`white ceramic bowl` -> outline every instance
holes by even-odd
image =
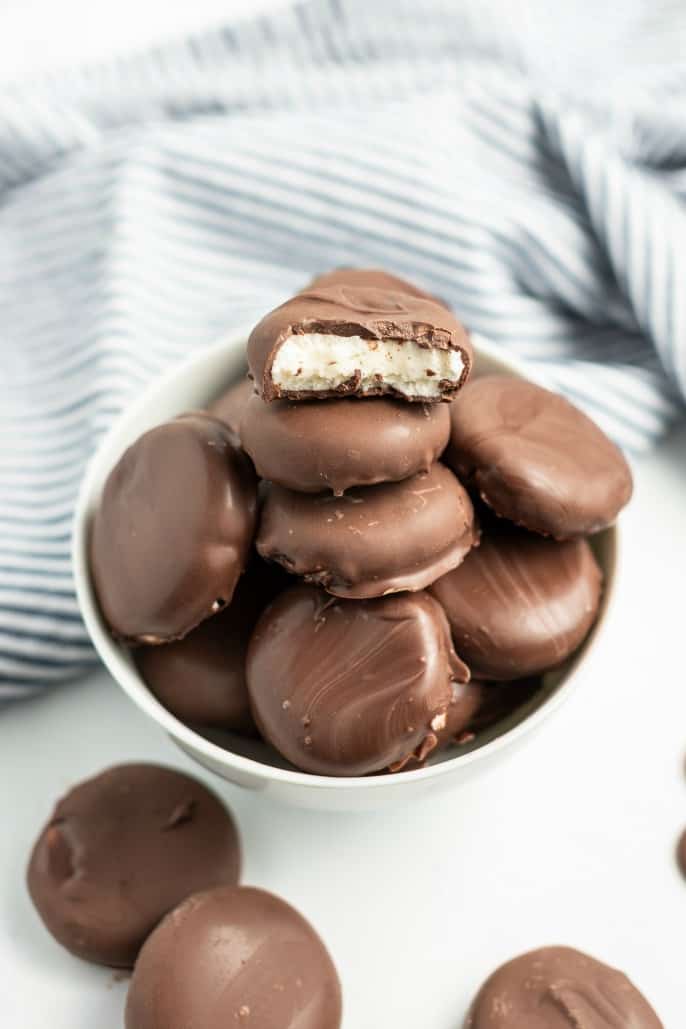
[[[605,587],[601,609],[595,627],[579,651],[560,668],[546,676],[543,687],[530,702],[482,736],[476,746],[444,751],[419,770],[369,777],[340,778],[309,775],[279,764],[272,750],[261,743],[228,734],[200,734],[179,721],[154,698],[139,675],[127,649],[115,642],[104,624],[95,599],[88,564],[88,540],[91,520],[107,475],[124,450],[146,430],[185,411],[205,407],[244,372],[246,332],[240,332],[196,354],[157,382],[115,422],[90,462],[79,494],[74,528],[73,555],[77,593],[82,615],[97,651],[110,673],[137,705],[157,723],[191,757],[220,776],[246,788],[268,792],[273,797],[302,806],[336,810],[358,810],[376,808],[396,800],[405,803],[425,792],[456,785],[494,764],[522,744],[526,736],[541,725],[577,685],[602,628],[613,593],[617,560],[617,531],[614,527],[594,537],[592,544],[604,574]],[[497,371],[519,376],[518,366],[498,358],[494,345],[476,339],[476,361],[478,372]]]

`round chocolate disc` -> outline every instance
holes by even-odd
[[[450,433],[450,413],[446,404],[409,404],[388,398],[376,398],[363,401],[353,398],[308,402],[276,401],[266,405],[255,393],[246,404],[240,426],[241,441],[261,477],[296,491],[314,493],[330,490],[337,496],[349,488],[405,479],[420,471],[427,471],[445,449]]]
[[[134,642],[159,643],[181,638],[204,619],[231,602],[236,583],[245,566],[254,533],[257,499],[255,474],[247,458],[232,441],[231,432],[221,421],[201,413],[179,417],[145,433],[125,452],[108,477],[94,521],[91,542],[91,567],[97,596],[105,620],[117,637]]]
[[[632,475],[621,452],[592,420],[562,397],[525,380],[500,376],[487,376],[472,382],[461,391],[459,402],[451,405],[452,434],[444,459],[464,481],[473,486],[496,514],[539,533],[562,540],[590,534],[609,526],[632,495]]]
[[[235,383],[218,398],[208,409],[208,413],[225,423],[238,438],[239,435],[240,421],[247,402],[254,393],[254,387],[252,381],[246,377]]]
[[[126,1029],[263,1029],[339,1029],[341,1021],[341,991],[336,969],[324,945],[312,926],[292,907],[274,895],[250,886],[211,890],[191,896],[160,924],[144,947],[137,961],[128,996],[125,1021]]]
[[[115,967],[131,967],[143,942],[164,915],[195,890],[237,883],[240,867],[240,847],[233,819],[218,799],[196,780],[168,768],[145,764],[116,766],[74,787],[57,804],[51,818],[34,846],[28,869],[28,887],[33,903],[50,933],[68,950],[86,960]]]
[[[469,673],[452,649],[447,621],[439,605],[427,593],[403,594],[362,602],[335,600],[314,587],[299,585],[281,595],[263,614],[252,637],[247,656],[247,678],[253,714],[263,736],[296,767],[315,774],[345,776],[363,775],[386,768],[397,770],[414,756],[421,759],[437,744],[437,733],[445,727],[448,708],[453,700],[452,680],[468,681]]]
[[[475,548],[462,565],[433,584],[430,590],[446,611],[456,647],[474,675],[493,680],[518,679],[558,665],[574,651],[586,636],[597,614],[601,591],[601,573],[586,540],[558,542],[518,531],[490,536],[483,534],[479,547]]]
[[[252,735],[256,731],[250,711],[245,674],[245,656],[250,635],[262,610],[284,586],[288,576],[277,565],[264,563],[256,556],[239,582],[230,605],[219,613],[207,619],[181,640],[163,645],[142,647],[136,651],[136,663],[144,680],[157,699],[181,721],[197,726],[219,728]]]
[[[466,1029],[588,1029],[663,1029],[662,1023],[648,1002],[624,974],[581,952],[567,947],[547,947],[521,955],[497,969],[482,986],[473,1004],[465,1024]]]
[[[340,499],[329,494],[305,495],[275,485],[270,488],[263,509],[256,544],[262,557],[280,562],[289,571],[325,587],[332,595],[361,599],[381,596],[396,591],[422,589],[461,562],[478,537],[471,500],[453,473],[438,462],[426,473],[419,473],[401,482],[351,489]]]

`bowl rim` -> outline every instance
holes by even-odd
[[[607,529],[609,574],[604,574],[604,590],[598,615],[566,676],[546,699],[519,722],[496,737],[467,752],[446,758],[438,763],[407,771],[363,776],[325,776],[266,764],[258,759],[235,753],[211,741],[178,719],[155,698],[135,669],[124,659],[122,646],[111,637],[100,615],[91,579],[88,557],[88,531],[98,483],[103,474],[103,461],[129,423],[144,415],[153,398],[166,393],[170,387],[196,367],[221,354],[245,345],[250,329],[242,327],[195,351],[184,361],[175,363],[161,376],[145,389],[136,401],[123,409],[103,436],[87,464],[78,493],[72,531],[71,556],[79,609],[96,652],[115,681],[138,707],[170,735],[196,760],[233,770],[238,774],[291,786],[347,792],[393,790],[418,782],[443,778],[489,757],[510,746],[558,709],[577,685],[581,669],[586,669],[598,636],[607,618],[615,591],[620,554],[620,535],[616,523]],[[536,375],[515,358],[501,353],[498,347],[482,336],[473,334],[472,338],[476,354],[482,354],[518,376],[536,381]]]

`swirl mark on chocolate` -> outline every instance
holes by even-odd
[[[246,667],[253,712],[266,738],[297,767],[320,774],[361,775],[405,761],[422,747],[435,745],[434,723],[440,726],[453,699],[452,680],[468,681],[469,671],[452,650],[447,623],[439,605],[425,593],[397,595],[372,601],[331,601],[323,608],[321,590],[299,585],[280,597],[263,615],[251,640]]]
[[[560,663],[581,643],[592,625],[600,602],[601,574],[586,540],[556,542],[517,530],[484,536],[479,547],[470,553],[462,565],[433,584],[429,589],[446,610],[456,646],[476,675],[495,680],[509,680],[541,672]]]

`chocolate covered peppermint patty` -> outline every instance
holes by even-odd
[[[525,380],[503,376],[487,376],[471,382],[460,395],[459,403],[451,405],[451,439],[443,458],[468,485],[472,485],[486,504],[498,515],[533,531],[562,540],[591,534],[611,525],[632,494],[632,475],[623,454],[592,420],[561,396]]]
[[[255,556],[239,582],[229,606],[203,622],[182,639],[160,646],[144,646],[136,651],[136,662],[142,677],[156,698],[181,721],[195,726],[224,729],[251,735],[256,731],[250,712],[245,673],[245,659],[249,638],[261,612],[286,584],[288,577],[278,565],[265,563]]]
[[[600,600],[602,576],[588,542],[584,540],[559,542],[514,530],[493,534],[484,533],[480,544],[459,567],[435,582],[430,589],[447,614],[456,647],[476,676],[494,680],[518,679],[559,665],[580,645],[595,620]]]
[[[385,769],[398,770],[413,757],[421,760],[436,746],[439,732],[447,725],[447,713],[454,700],[453,681],[467,682],[469,671],[454,653],[445,616],[439,605],[427,593],[405,594],[361,602],[336,600],[314,587],[299,585],[281,595],[261,616],[250,643],[247,661],[247,679],[253,713],[263,736],[285,757],[302,770],[324,775],[355,776]]]
[[[240,424],[241,441],[261,477],[296,491],[314,493],[330,490],[338,496],[352,487],[402,480],[420,471],[427,471],[445,449],[450,433],[449,405],[411,404],[385,397],[368,399],[347,398],[301,403],[281,399],[268,404],[254,394],[245,405]]]
[[[349,284],[339,280],[328,286],[311,286],[271,312],[253,329],[248,342],[248,364],[257,391],[267,403],[279,398],[297,400],[352,395],[362,396],[395,395],[410,401],[452,400],[467,379],[473,362],[467,331],[445,307],[426,296],[370,285]]]
[[[255,546],[265,559],[278,561],[289,571],[323,587],[336,596],[361,599],[381,596],[391,592],[422,589],[459,564],[478,539],[472,504],[466,492],[451,471],[438,462],[426,473],[419,473],[400,482],[350,489],[341,499],[328,494],[307,495],[272,485],[264,505]]]
[[[465,1024],[465,1029],[616,1029],[663,1029],[662,1023],[646,999],[624,974],[583,953],[568,947],[547,947],[521,955],[497,969],[483,985],[473,1004]]]
[[[72,788],[57,804],[32,853],[28,870],[28,886],[33,903],[50,933],[67,949],[86,960],[116,967],[131,967],[143,942],[164,915],[194,891],[219,885],[236,884],[240,868],[240,847],[234,822],[223,804],[198,781],[173,769],[147,764],[118,765]]]
[[[320,937],[302,915],[278,897],[254,887],[234,887],[195,894],[173,911],[149,938],[137,962],[128,996],[125,1019],[126,1029],[316,1029],[339,1029],[341,1021],[341,991],[336,969]]]
[[[246,564],[254,533],[257,503],[256,478],[250,462],[237,447],[229,429],[221,421],[204,414],[188,414],[146,432],[124,453],[107,478],[94,520],[90,546],[91,568],[99,605],[106,622],[117,637],[134,642],[162,643],[183,637],[200,622],[230,603],[238,580]]]

